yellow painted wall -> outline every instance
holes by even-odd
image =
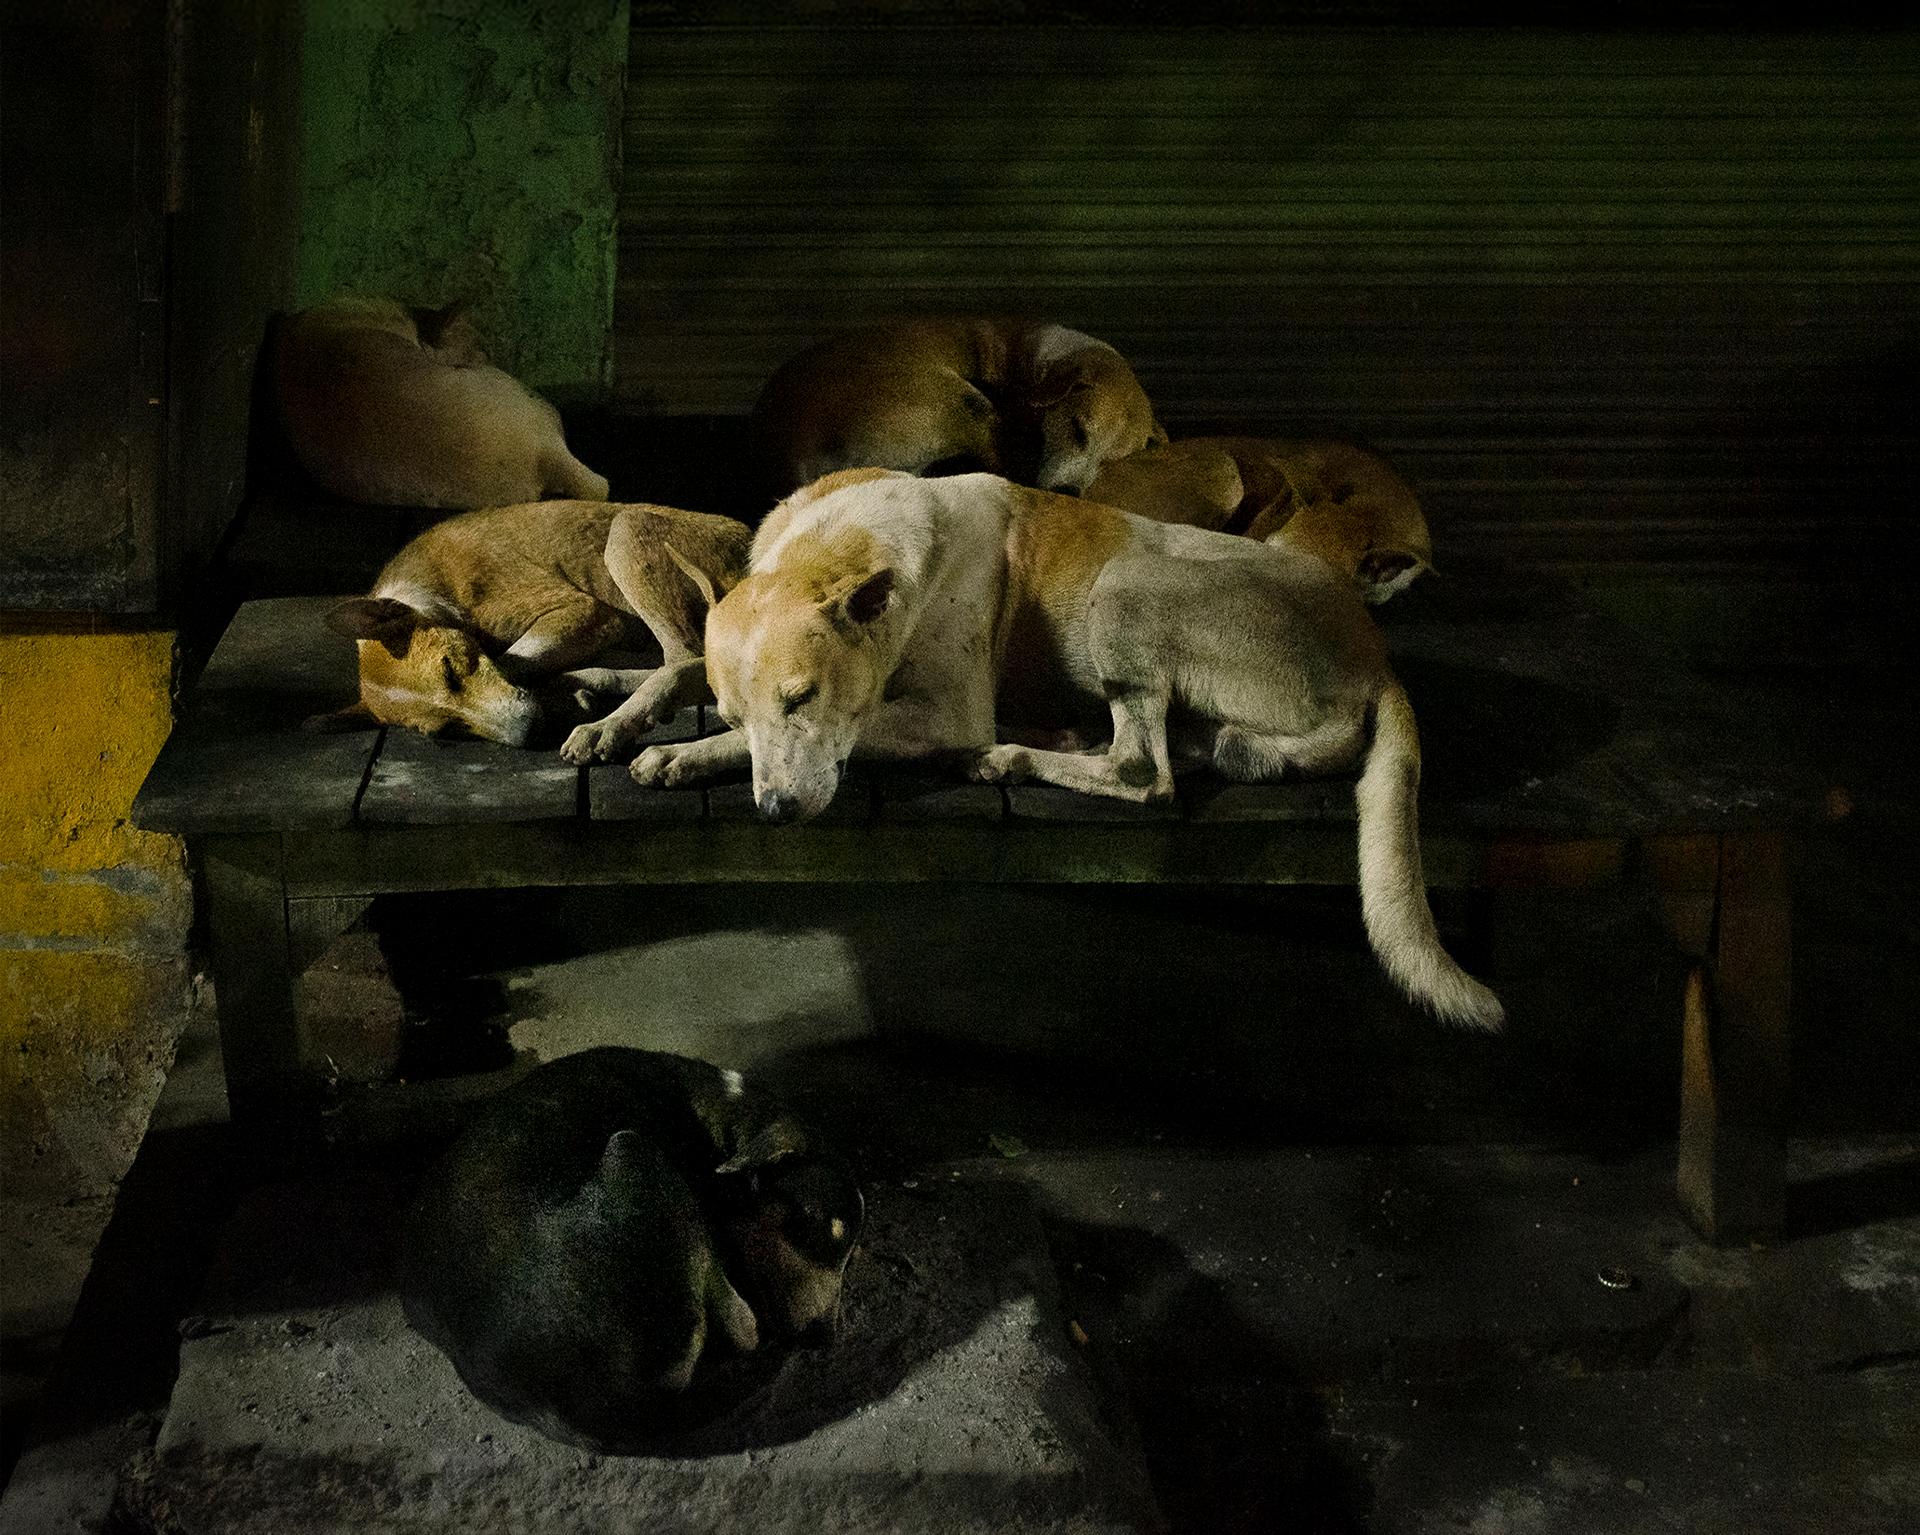
[[[0,633],[0,1163],[9,1182],[41,1172],[116,1178],[130,1161],[171,1060],[190,995],[186,947],[193,909],[180,840],[133,829],[126,820],[134,796],[170,728],[175,643],[173,633],[27,633]]]

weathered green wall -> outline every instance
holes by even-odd
[[[338,291],[386,293],[420,303],[471,302],[495,360],[561,402],[596,399],[608,384],[621,114],[627,63],[628,0],[308,0],[302,64],[301,198],[297,301],[310,304]]]

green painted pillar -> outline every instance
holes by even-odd
[[[622,105],[627,67],[629,0],[307,0],[303,41],[297,302],[304,305],[342,291],[391,295],[422,304],[469,301],[496,361],[562,404],[596,402],[609,386]]]

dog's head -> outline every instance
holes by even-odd
[[[748,1140],[741,1150],[715,1170],[723,1180],[744,1182],[734,1197],[727,1228],[756,1317],[784,1335],[794,1336],[831,1321],[837,1316],[845,1268],[864,1223],[865,1199],[845,1162],[819,1145],[803,1126],[784,1115]]]
[[[463,734],[517,746],[524,744],[540,715],[535,696],[510,682],[472,632],[444,615],[426,612],[394,597],[355,598],[337,605],[328,616],[329,627],[358,641],[360,700],[346,709],[308,721],[312,729],[335,730],[382,724],[401,726],[429,735]]]
[[[1150,401],[1129,366],[1117,353],[1089,349],[1049,363],[1034,382],[1028,402],[1038,429],[1039,453],[1035,484],[1041,488],[1075,495],[1083,491],[1109,462],[1167,441],[1166,434],[1156,421]]]
[[[1250,488],[1260,487],[1260,507],[1246,528],[1247,535],[1265,542],[1282,543],[1315,555],[1355,584],[1368,604],[1384,603],[1433,566],[1431,539],[1417,495],[1383,460],[1360,449],[1337,443],[1312,443],[1289,453],[1273,451],[1263,463],[1241,463]]]
[[[809,819],[824,811],[834,796],[866,716],[882,698],[888,675],[883,628],[895,602],[895,573],[878,554],[830,547],[806,533],[789,541],[776,568],[748,575],[710,609],[706,627],[707,675],[723,719],[747,736],[756,806],[767,820],[779,823]]]

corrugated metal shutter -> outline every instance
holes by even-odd
[[[1455,541],[1584,571],[1648,559],[1707,571],[1884,558],[1912,511],[1920,299],[1920,40],[1910,35],[1650,33],[1396,28],[1290,29],[1065,27],[635,28],[627,118],[617,317],[617,382],[627,403],[679,412],[741,412],[776,363],[828,330],[911,307],[1019,307],[1107,337],[1128,354],[1170,422],[1337,426],[1363,435],[1401,462]]]

